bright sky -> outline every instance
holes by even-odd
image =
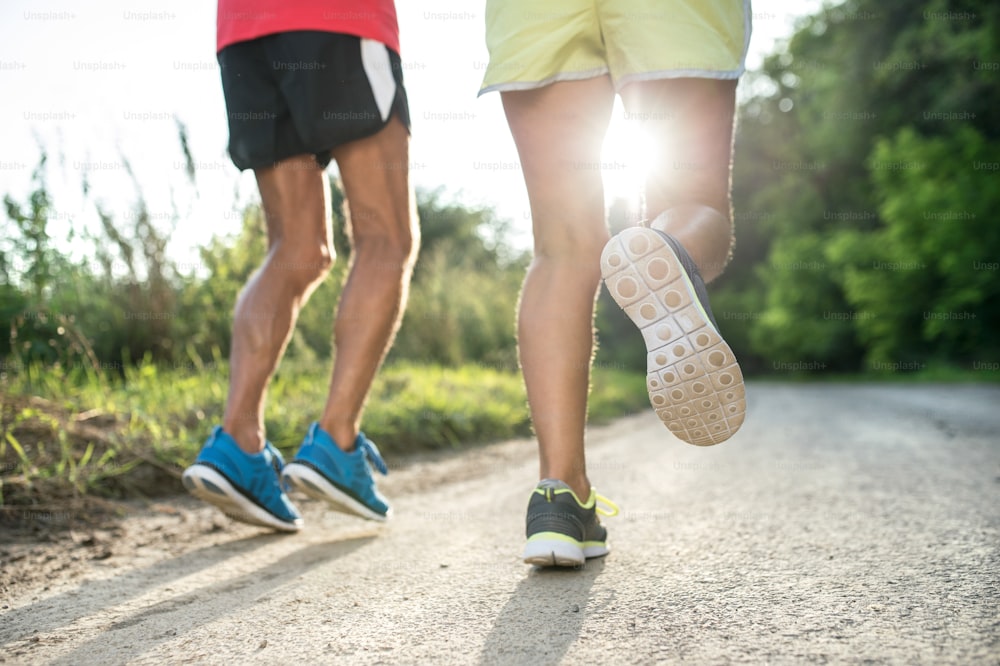
[[[91,223],[96,200],[124,219],[136,195],[124,171],[122,155],[131,163],[154,218],[169,226],[174,202],[181,216],[172,235],[172,253],[183,260],[213,235],[237,231],[240,206],[257,197],[251,172],[239,173],[226,156],[227,126],[215,50],[215,3],[210,0],[103,0],[85,3],[74,0],[4,0],[0,6],[0,86],[5,101],[0,106],[0,193],[25,201],[41,147],[49,152],[48,180],[54,197],[56,219]],[[413,126],[411,176],[416,187],[445,188],[446,195],[468,204],[488,204],[515,224],[519,242],[528,245],[530,218],[516,151],[507,129],[498,93],[476,98],[487,59],[483,35],[483,0],[397,0],[405,75]],[[642,143],[626,121],[620,105],[615,108],[602,162],[627,166],[604,171],[607,197],[638,197]],[[819,0],[790,3],[782,0],[754,1],[754,30],[747,67],[756,68],[780,39],[789,36],[796,17],[819,8]],[[198,173],[198,198],[186,181],[174,117],[187,126]],[[91,188],[90,201],[83,199],[81,184],[85,174]]]

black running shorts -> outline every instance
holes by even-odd
[[[230,133],[229,154],[239,169],[265,168],[292,156],[311,153],[322,168],[328,165],[334,147],[375,134],[385,126],[394,112],[409,129],[409,114],[399,55],[379,42],[350,35],[318,31],[297,31],[274,34],[230,45],[218,53]]]

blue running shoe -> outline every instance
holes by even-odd
[[[376,446],[360,432],[357,437],[354,451],[345,452],[339,448],[330,435],[320,427],[318,423],[312,423],[305,439],[294,459],[284,469],[282,477],[286,483],[313,498],[327,502],[336,510],[383,522],[391,515],[391,509],[384,497],[376,489],[371,467],[385,475],[389,472]]]
[[[284,463],[280,452],[268,441],[261,453],[250,455],[241,450],[233,438],[217,425],[195,461],[182,475],[183,486],[195,497],[215,505],[234,520],[290,532],[299,531],[304,521],[281,487],[280,476]]]

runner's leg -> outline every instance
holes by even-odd
[[[577,81],[558,82],[539,89],[501,93],[508,123],[518,148],[531,206],[534,237],[534,256],[523,285],[518,316],[519,356],[540,453],[540,477],[564,480],[583,499],[590,495],[590,484],[585,470],[584,437],[590,368],[594,346],[593,319],[596,294],[600,279],[600,255],[608,238],[600,164],[601,148],[615,95],[608,76]]]
[[[409,282],[419,243],[419,232],[413,196],[409,181],[409,135],[403,123],[396,116],[376,135],[345,144],[333,150],[342,179],[349,210],[349,232],[352,243],[351,266],[339,303],[334,330],[336,353],[329,395],[320,423],[342,449],[351,450],[359,430],[363,408],[376,373],[390,346],[401,320],[407,298]]]
[[[300,155],[281,161],[273,167],[255,170],[268,230],[268,254],[262,266],[252,277],[240,296],[235,309],[230,357],[230,386],[223,423],[224,430],[232,436],[245,452],[254,453],[262,450],[265,442],[264,408],[267,386],[290,339],[299,310],[329,270],[333,252],[330,244],[327,187],[323,170],[317,165],[313,155]]]

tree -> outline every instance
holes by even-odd
[[[982,273],[970,275],[972,256],[998,256],[993,234],[974,218],[956,221],[946,230],[922,218],[936,212],[981,210],[969,202],[996,188],[995,172],[972,173],[972,160],[988,162],[996,150],[1000,86],[996,86],[997,36],[1000,32],[1000,6],[969,2],[930,2],[921,10],[902,0],[850,0],[805,19],[785,49],[767,58],[762,74],[747,81],[756,94],[741,108],[734,177],[737,241],[736,260],[718,284],[720,302],[746,311],[734,343],[741,355],[751,351],[774,360],[814,361],[819,368],[870,369],[873,362],[899,368],[898,358],[942,358],[955,362],[979,354],[988,342],[975,326],[944,319],[922,320],[923,312],[974,308],[983,322],[995,322],[995,308]],[[927,264],[927,270],[895,271],[871,268],[908,261]],[[909,169],[908,163],[937,159],[930,169]],[[930,245],[943,249],[940,260],[928,255]]]

